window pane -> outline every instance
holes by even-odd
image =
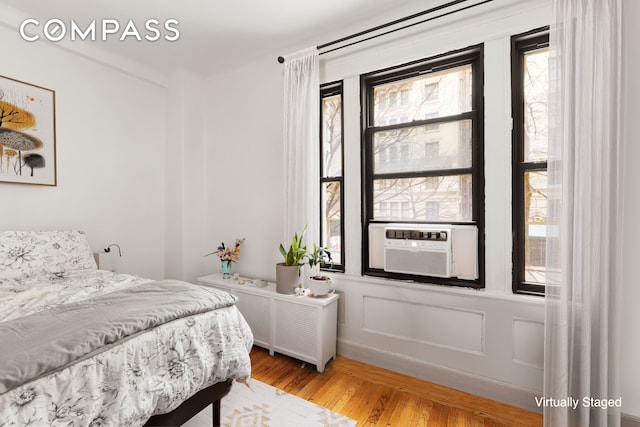
[[[375,133],[373,141],[374,159],[374,173],[384,173],[437,170],[455,168],[470,168],[472,164],[472,124],[470,120],[434,124]]]
[[[374,126],[380,126],[459,114],[463,112],[472,111],[472,69],[471,64],[439,72],[423,75],[374,87]]]
[[[472,220],[472,176],[463,175],[413,178],[381,179],[374,181],[373,199],[374,209],[374,219],[383,220],[402,220],[463,222]]]
[[[325,177],[336,177],[342,175],[342,150],[341,146],[342,142],[342,95],[327,97],[322,99],[322,131],[323,139],[322,143],[323,161],[323,168],[322,175]]]
[[[524,162],[547,161],[548,143],[548,111],[549,89],[549,77],[548,72],[549,50],[533,51],[525,54],[524,61],[524,150]]]
[[[331,253],[332,259],[334,264],[342,264],[341,255],[341,219],[340,196],[341,191],[339,182],[329,182],[323,184],[322,197],[322,209],[323,207],[322,218],[323,223],[322,226],[323,233],[322,240],[322,246],[328,247]]]
[[[545,280],[544,274],[545,268],[547,227],[546,215],[547,209],[547,171],[530,171],[525,173],[524,180],[525,246],[525,281],[544,284]]]

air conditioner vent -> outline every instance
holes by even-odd
[[[449,238],[452,226],[446,225],[428,225],[414,226],[409,225],[400,227],[392,226],[385,228],[384,259],[384,271],[439,277],[451,277],[452,267],[451,242]]]

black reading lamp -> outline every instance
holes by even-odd
[[[109,244],[104,250],[105,253],[107,253],[111,252],[111,247],[115,246],[116,247],[118,248],[119,256],[122,257],[121,250],[120,246],[116,244]]]

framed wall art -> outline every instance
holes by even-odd
[[[16,183],[55,186],[56,182],[55,102],[55,91],[6,77],[0,75],[0,183]]]

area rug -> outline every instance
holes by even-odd
[[[251,378],[246,384],[235,382],[229,394],[222,399],[221,417],[222,427],[352,427],[356,426],[356,421],[256,380]],[[182,427],[211,427],[211,407],[208,407],[188,422]]]

